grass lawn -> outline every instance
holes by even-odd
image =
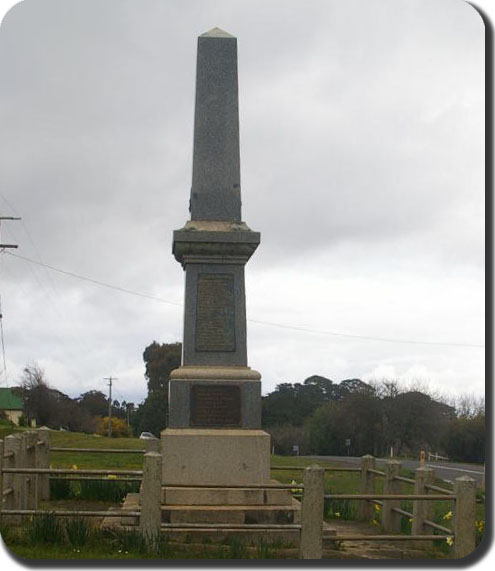
[[[80,469],[118,469],[141,470],[143,463],[143,454],[131,454],[72,452],[51,452],[50,461],[53,468],[71,468],[75,465]],[[52,447],[114,449],[145,449],[146,442],[137,438],[110,438],[97,435],[59,431],[51,431],[50,438]]]

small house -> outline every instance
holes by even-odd
[[[0,414],[3,413],[7,419],[19,426],[19,422],[24,413],[24,407],[22,399],[15,395],[10,388],[0,388]]]

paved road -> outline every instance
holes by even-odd
[[[474,479],[477,483],[478,487],[481,487],[483,472],[483,467],[478,465],[457,463],[438,461],[433,462],[426,462],[425,466],[434,468],[436,476],[448,482],[453,482],[458,476],[468,476]],[[316,460],[322,460],[334,462],[346,462],[354,464],[360,464],[362,459],[358,457],[336,456],[306,456],[306,458],[312,458]],[[413,470],[419,466],[419,460],[407,460],[401,459],[403,468]],[[377,467],[385,464],[389,460],[377,458],[376,461]]]

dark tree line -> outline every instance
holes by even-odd
[[[336,383],[321,376],[311,376],[302,383],[285,383],[278,385],[274,391],[263,398],[263,426],[271,433],[276,452],[288,454],[295,444],[299,446],[300,452],[327,455],[364,455],[387,456],[392,448],[395,455],[416,455],[422,450],[437,452],[453,459],[484,462],[485,430],[484,411],[478,406],[465,411],[454,403],[447,403],[420,390],[401,390],[397,383],[384,381],[378,384],[369,384],[357,379],[349,379]]]
[[[24,414],[21,422],[29,427],[34,420],[37,426],[46,426],[56,429],[62,428],[73,431],[82,432],[95,432],[99,422],[102,417],[108,416],[109,408],[108,398],[101,391],[91,390],[74,399],[58,390],[51,388],[47,381],[43,370],[37,365],[25,366],[19,386],[12,389],[24,402]],[[126,419],[134,404],[114,400],[112,404],[112,417]]]
[[[337,382],[314,374],[302,383],[282,383],[262,399],[263,427],[271,434],[276,453],[289,454],[294,444],[298,445],[301,454],[348,455],[360,456],[367,453],[377,456],[388,456],[392,448],[395,455],[418,455],[420,450],[436,452],[455,460],[483,463],[485,456],[485,412],[483,402],[469,397],[462,397],[451,403],[430,394],[425,388],[403,389],[395,382],[366,383],[356,378]],[[14,390],[24,399],[26,423],[34,419],[38,426],[44,425],[54,428],[63,427],[73,431],[94,432],[108,414],[108,400],[101,391],[89,391],[74,399],[48,386],[42,370],[35,365],[25,368],[20,387]],[[181,343],[161,344],[154,341],[143,351],[148,392],[146,399],[135,410],[133,403],[113,401],[112,416],[130,421],[135,436],[146,430],[158,436],[168,424],[168,389],[170,373],[181,365]]]

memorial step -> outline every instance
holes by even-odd
[[[291,505],[167,505],[162,505],[162,523],[176,523],[187,524],[210,523],[247,524],[289,524],[300,523],[300,504],[297,500],[293,500]]]
[[[165,485],[162,488],[162,504],[171,505],[273,505],[292,505],[292,497],[288,489],[276,489],[268,487],[259,489],[246,487],[244,488],[235,488],[225,487],[221,488],[209,487],[169,487]],[[276,486],[279,482],[271,479],[270,486]]]

